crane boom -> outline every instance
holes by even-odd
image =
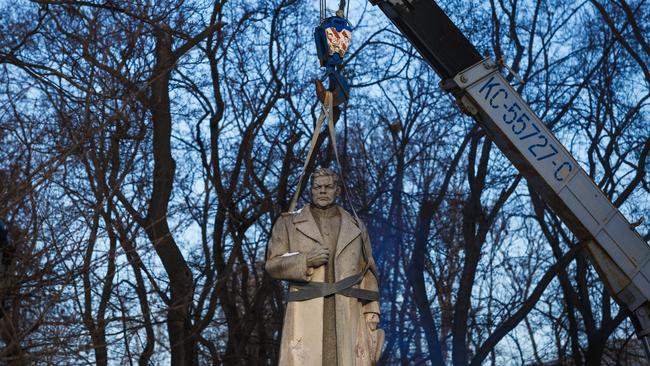
[[[500,73],[496,63],[483,57],[433,0],[370,0],[385,13],[442,79],[441,86],[453,94],[461,108],[481,125],[494,142],[526,179],[528,183],[549,205],[580,240],[588,242],[587,248],[595,268],[616,300],[631,312],[638,334],[646,343],[650,334],[650,247],[632,227],[625,217],[609,200],[577,162]]]

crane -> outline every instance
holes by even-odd
[[[585,241],[593,265],[615,300],[629,311],[638,336],[643,342],[646,354],[650,356],[650,247],[635,230],[624,216],[610,201],[568,151],[537,116],[501,73],[498,65],[492,59],[484,58],[433,0],[369,0],[372,4],[378,6],[442,79],[440,86],[453,95],[461,109],[483,127],[494,143],[521,173],[530,185],[548,204],[580,241]]]

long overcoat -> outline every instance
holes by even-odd
[[[324,266],[313,268],[307,268],[306,253],[323,244],[323,239],[308,205],[296,212],[283,214],[274,225],[268,248],[266,271],[275,279],[297,282],[325,282]],[[323,297],[302,301],[292,301],[287,304],[281,341],[280,366],[322,366]],[[370,331],[366,323],[364,314],[370,312],[379,313],[379,304],[375,301],[364,301],[351,297],[335,294],[337,351],[338,366],[372,366],[370,350]],[[335,254],[335,280],[337,281],[362,271],[365,264],[361,245],[365,245],[369,263],[373,269],[375,265],[367,232],[362,223],[357,221],[344,209],[338,206],[341,217],[341,222]],[[372,271],[368,271],[359,285],[355,287],[378,292],[377,280]],[[289,291],[297,291],[293,286],[289,286]]]

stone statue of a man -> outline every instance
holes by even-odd
[[[319,169],[312,175],[311,188],[311,203],[298,211],[284,214],[275,223],[269,244],[266,269],[273,278],[289,281],[289,294],[282,335],[279,366],[359,366],[374,365],[380,354],[383,341],[383,331],[377,328],[379,320],[378,288],[375,265],[367,232],[364,226],[335,202],[340,190],[338,175],[328,169]]]

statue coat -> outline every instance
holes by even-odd
[[[312,268],[307,267],[306,253],[324,242],[308,205],[295,213],[283,214],[274,225],[268,248],[267,259],[265,267],[270,276],[276,279],[299,282],[319,281],[324,282],[325,275],[323,266]],[[280,366],[321,366],[323,352],[331,352],[335,350],[322,350],[323,318],[323,298],[315,298],[310,300],[288,302],[286,310],[281,341]],[[336,322],[338,366],[369,366],[374,364],[369,344],[371,331],[366,324],[365,313],[371,312],[379,313],[379,306],[376,301],[364,302],[352,297],[336,294]],[[362,248],[365,242],[369,263],[374,270],[375,265],[367,232],[362,223],[358,223],[347,211],[337,205],[341,215],[341,227],[338,236],[335,258],[335,280],[337,281],[363,271],[364,263]],[[368,271],[360,284],[355,286],[366,290],[378,291],[377,281],[372,271]],[[296,291],[291,285],[288,291]]]

